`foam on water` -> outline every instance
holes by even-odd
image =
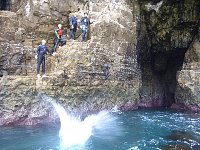
[[[64,108],[55,103],[54,102],[54,107],[51,103],[49,108],[55,108],[57,109],[58,114],[60,114],[61,124],[60,129],[55,126],[48,125],[21,127],[0,127],[0,141],[1,149],[17,150],[27,150],[31,149],[38,150],[160,150],[178,147],[183,147],[186,149],[200,149],[200,119],[199,114],[190,114],[168,109],[164,110],[144,109],[132,111],[132,112],[114,113],[110,111],[104,111],[89,116],[82,120],[78,117],[74,117],[71,113],[75,114],[77,112],[71,112],[69,107],[66,113]],[[48,101],[53,101],[55,100],[48,97],[41,98],[44,103]],[[118,112],[117,107],[112,110]],[[51,117],[55,116],[53,113]],[[59,136],[59,132],[60,130],[60,139]]]

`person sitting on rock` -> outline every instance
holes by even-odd
[[[42,64],[42,77],[44,77],[45,75],[45,56],[48,52],[49,54],[49,51],[46,45],[46,41],[44,40],[42,40],[42,43],[38,46],[37,51],[36,60],[37,58],[37,77],[39,78],[41,77],[40,74],[40,67]]]
[[[75,33],[77,30],[77,19],[75,15],[72,15],[70,18],[69,23],[70,21],[70,39],[75,40]]]
[[[54,41],[53,54],[56,54],[56,50],[58,46],[61,42],[62,41],[62,37],[63,33],[62,26],[61,24],[58,24],[58,27],[55,31],[56,37]]]
[[[88,32],[90,21],[88,17],[87,18],[87,13],[84,13],[84,15],[81,19],[80,23],[80,27],[82,31],[82,42],[85,42],[87,40]]]

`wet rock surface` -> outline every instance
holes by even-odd
[[[17,79],[15,75],[11,77],[2,77],[1,79],[0,92],[0,100],[1,104],[0,115],[0,125],[33,125],[41,123],[50,122],[55,119],[56,119],[55,114],[56,113],[51,113],[50,110],[53,110],[51,104],[50,106],[49,102],[43,101],[36,97],[36,81],[34,78],[25,76],[18,76]]]

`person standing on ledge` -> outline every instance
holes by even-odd
[[[53,54],[56,54],[56,50],[59,44],[60,43],[61,43],[62,36],[63,34],[62,25],[60,24],[58,24],[58,27],[55,31],[56,37],[54,41]]]
[[[37,58],[37,77],[39,78],[41,77],[40,74],[40,67],[42,64],[42,77],[44,77],[45,75],[45,56],[48,52],[49,54],[49,51],[46,45],[46,41],[44,40],[42,40],[42,43],[38,46],[37,51],[36,60]]]
[[[84,13],[83,17],[81,19],[80,23],[80,27],[82,31],[82,42],[86,42],[88,34],[89,27],[90,21],[88,17],[87,18],[87,13]]]
[[[77,30],[77,19],[75,15],[72,15],[70,18],[69,23],[70,21],[70,39],[75,40],[75,34]]]

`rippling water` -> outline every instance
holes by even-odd
[[[73,150],[157,150],[167,150],[171,148],[189,149],[200,150],[200,114],[189,114],[180,112],[176,112],[171,110],[160,110],[144,109],[140,110],[134,111],[128,113],[124,113],[114,114],[117,118],[113,129],[104,125],[99,124],[99,127],[101,127],[100,134],[97,129],[93,129],[95,134],[91,135],[91,136],[84,146],[76,145],[66,149]],[[0,127],[0,149],[3,150],[60,150],[59,127],[45,126],[40,127]],[[118,131],[116,130],[120,130],[119,134],[113,134]]]

